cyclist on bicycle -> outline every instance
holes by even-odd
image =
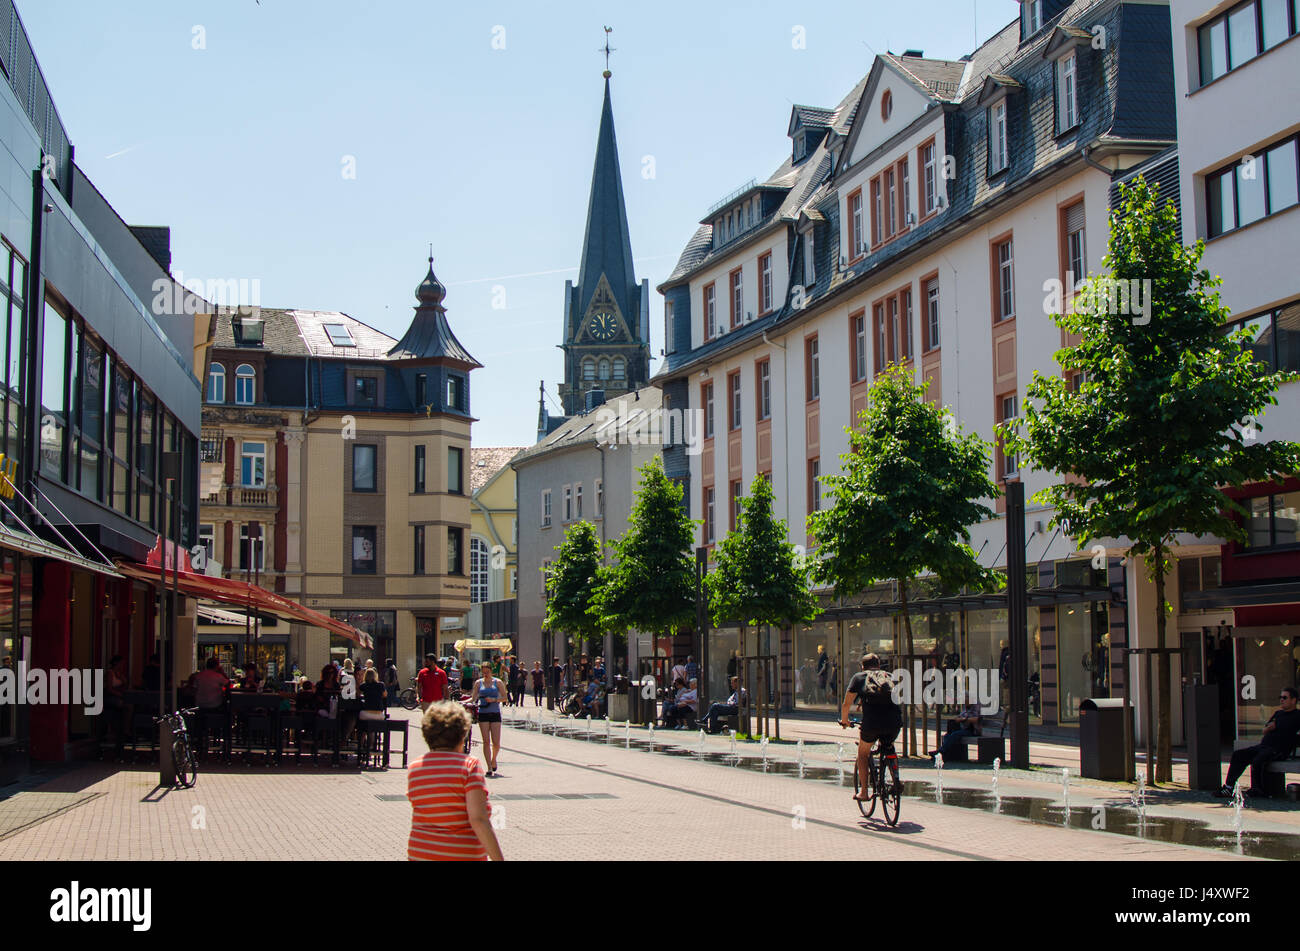
[[[857,759],[858,775],[865,778],[855,798],[861,800],[868,798],[866,777],[870,776],[869,766],[871,749],[876,740],[880,740],[882,747],[887,754],[893,751],[893,743],[902,727],[902,711],[893,698],[893,683],[888,673],[882,670],[879,655],[867,652],[861,659],[862,670],[852,677],[842,704],[840,726],[847,729],[850,710],[855,702],[860,702],[862,711]]]

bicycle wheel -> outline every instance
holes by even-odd
[[[869,818],[874,812],[876,801],[875,787],[873,784],[869,790],[870,794],[866,800],[856,799],[860,789],[858,768],[855,762],[854,771],[854,788],[855,800],[864,818]]]
[[[896,762],[886,762],[882,755],[877,769],[881,778],[880,795],[883,815],[889,826],[896,826],[899,820],[901,803],[901,782],[898,776]]]
[[[172,750],[173,764],[177,782],[185,788],[193,788],[197,780],[197,767],[186,737],[182,734],[174,738]]]
[[[407,688],[400,693],[399,700],[402,707],[408,711],[416,709],[418,705],[415,689]]]

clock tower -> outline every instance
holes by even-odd
[[[564,332],[565,376],[559,390],[565,415],[572,416],[585,412],[602,402],[645,385],[649,378],[649,280],[638,282],[635,276],[610,97],[610,72],[606,68],[603,105],[578,280],[566,282]]]

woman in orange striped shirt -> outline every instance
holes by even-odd
[[[411,833],[408,842],[409,860],[478,861],[486,860],[502,861],[503,857],[491,823],[486,780],[479,760],[462,752],[464,742],[471,729],[471,719],[465,708],[457,702],[444,701],[431,704],[423,716],[421,728],[430,751],[411,767],[408,777],[408,797],[413,809]]]

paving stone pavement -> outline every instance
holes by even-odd
[[[899,827],[861,818],[846,788],[506,727],[499,777],[488,781],[506,859],[565,860],[586,857],[650,860],[694,858],[723,859],[1089,859],[1232,860],[1229,854],[1099,832],[1050,827],[1018,819],[904,798]],[[95,796],[0,840],[0,860],[98,859],[295,859],[314,854],[323,835],[343,833],[364,842],[372,859],[404,859],[410,813],[405,797],[405,770],[363,772],[325,767],[216,766],[202,770],[194,790],[158,790],[153,767],[88,764],[19,795],[29,797]],[[425,751],[417,731],[411,731],[415,756]]]

